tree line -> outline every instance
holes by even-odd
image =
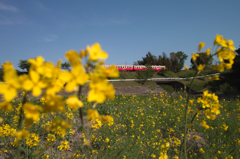
[[[146,55],[146,57],[142,57],[142,60],[140,60],[136,62],[134,62],[134,64],[145,65],[164,65],[169,71],[178,72],[184,67],[184,63],[188,56],[183,52],[181,51],[179,51],[175,53],[173,52],[170,53],[170,57],[167,57],[166,53],[163,52],[162,55],[156,56],[151,54],[151,52],[148,52]]]
[[[180,51],[176,52],[171,52],[168,57],[164,51],[161,56],[160,54],[158,57],[154,55],[150,52],[147,53],[145,57],[142,57],[142,60],[136,61],[138,62],[134,62],[134,65],[164,65],[167,69],[167,70],[175,72],[175,73],[180,71],[184,66],[184,64],[188,56],[184,52]],[[207,65],[211,66],[213,63],[213,58],[208,59],[210,58],[203,52],[200,52],[198,57],[196,58],[195,63],[198,65],[203,63],[207,61]],[[191,64],[190,69],[197,69],[194,64],[192,58],[190,60]],[[206,68],[207,70],[207,67]]]

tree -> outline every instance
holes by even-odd
[[[176,67],[176,72],[179,72],[184,66],[185,61],[187,58],[189,56],[183,53],[185,52],[179,51],[176,53],[176,57],[178,61],[178,63]]]
[[[166,53],[164,52],[162,52],[162,57],[160,54],[158,57],[154,55],[152,55],[149,51],[146,55],[146,57],[142,57],[142,60],[136,62],[140,65],[163,65],[167,67],[165,68],[169,68],[167,69],[174,72],[178,72],[183,68],[184,64],[185,61],[188,56],[181,51],[176,52],[178,53],[171,52],[173,53],[170,53],[170,57],[167,57]]]
[[[22,70],[26,69],[27,71],[28,73],[29,71],[29,69],[31,65],[32,64],[27,61],[29,60],[20,60],[18,64],[18,67],[22,69]]]
[[[138,61],[138,64],[141,65],[157,65],[157,57],[151,54],[151,52],[148,52],[148,54],[146,54],[146,57],[142,57],[142,61]]]
[[[207,66],[212,66],[213,62],[213,58],[209,58],[208,54],[207,56],[206,53],[202,52],[201,53],[197,53],[200,55],[196,58],[195,63],[198,65],[203,64]],[[195,66],[193,61],[191,57],[191,68],[195,70],[197,69],[196,66]],[[205,67],[206,70],[208,67]]]
[[[61,64],[61,69],[67,70],[70,71],[70,63],[69,62],[65,62]]]
[[[138,62],[134,62],[133,65],[138,65]]]

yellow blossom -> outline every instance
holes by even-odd
[[[2,109],[8,111],[12,110],[12,105],[8,102],[1,102],[0,105],[0,109]]]
[[[197,67],[198,71],[203,71],[205,67],[206,66],[201,64]]]
[[[206,45],[205,44],[204,42],[200,42],[198,47],[198,51],[201,52],[202,48]]]
[[[97,110],[89,109],[87,111],[87,120],[95,120],[93,119],[99,118],[99,114]]]
[[[193,51],[192,56],[192,60],[195,61],[198,56],[199,58],[199,54],[195,54],[195,56]]]
[[[75,111],[78,107],[82,107],[83,106],[83,102],[78,99],[77,96],[73,95],[71,96],[69,96],[66,101],[66,103],[67,103],[69,107],[73,108]]]
[[[43,71],[44,58],[40,56],[39,56],[35,59],[30,58],[28,61],[29,61],[30,64],[31,62],[30,70],[36,70],[39,74],[43,74],[44,69]]]
[[[212,47],[208,48],[205,52],[208,57],[210,54],[211,48]]]
[[[23,129],[21,130],[16,133],[16,139],[19,140],[28,136],[29,133],[28,130]]]
[[[209,78],[209,79],[214,80],[220,80],[219,77],[219,75],[215,75],[210,77]]]
[[[106,59],[108,56],[108,54],[104,51],[101,50],[101,47],[99,43],[96,43],[91,46],[93,47],[87,46],[86,50],[89,54],[89,60],[92,60],[94,62],[98,61],[100,59]]]

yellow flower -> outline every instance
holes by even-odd
[[[58,146],[58,149],[62,151],[66,150],[70,150],[70,146],[68,145],[68,141],[61,141],[61,144],[63,145]]]
[[[189,69],[185,64],[185,67],[184,67],[187,72]]]
[[[46,101],[47,102],[43,103],[42,108],[43,106],[43,113],[46,113],[52,111],[65,111],[65,103],[63,97],[59,95],[56,95],[52,96],[46,96],[45,99],[46,97]]]
[[[40,76],[36,71],[32,70],[30,70],[29,74],[31,78],[32,86],[32,92],[33,96],[37,96],[41,95],[42,91],[41,89],[46,87],[46,84],[42,81],[40,80]],[[29,83],[24,83],[24,85],[27,85],[31,83]]]
[[[199,151],[204,154],[206,152],[201,148],[200,147]]]
[[[205,52],[208,57],[210,54],[211,48],[212,47],[208,48]]]
[[[99,118],[99,114],[97,110],[89,109],[87,111],[87,120],[95,120],[93,119]]]
[[[73,95],[71,96],[69,96],[66,101],[66,103],[67,103],[69,107],[73,108],[75,110],[79,107],[83,107],[83,102],[78,99],[77,96]]]
[[[198,56],[199,58],[199,54],[195,54],[195,56],[193,51],[192,56],[192,60],[195,61]]]
[[[227,44],[229,49],[233,51],[237,50],[236,49],[234,45],[234,42],[232,40],[228,40]]]
[[[221,63],[218,65],[213,65],[213,69],[216,70],[220,71],[218,72],[223,72],[224,70],[224,65],[225,64]]]
[[[48,142],[52,142],[56,140],[56,138],[54,134],[48,134],[47,140]]]
[[[17,90],[20,89],[21,86],[19,80],[16,70],[15,71],[11,63],[7,61],[4,65],[3,63],[3,70],[4,74],[3,78],[6,83],[0,83],[0,94],[3,94],[6,101],[8,101],[8,102],[15,98],[17,95]]]
[[[0,109],[2,109],[8,111],[12,110],[12,105],[8,102],[4,102],[0,103]]]
[[[189,100],[190,105],[192,106],[194,101],[195,100]]]
[[[65,58],[69,61],[72,66],[74,66],[80,63],[81,62],[81,58],[79,54],[74,50],[69,50],[71,51],[67,51],[65,55]]]
[[[119,77],[119,72],[116,68],[115,65],[110,66],[108,69],[105,69],[105,73],[107,76],[108,77]]]
[[[100,59],[106,59],[108,56],[108,54],[104,51],[101,50],[101,47],[99,43],[96,43],[91,46],[93,47],[87,46],[86,50],[89,54],[89,60],[92,60],[94,62],[98,61]]]
[[[18,141],[23,138],[27,137],[29,133],[28,130],[23,129],[21,130],[16,133],[16,137],[17,141]]]
[[[200,64],[197,68],[199,72],[200,71],[203,71],[205,66],[205,65]]]
[[[222,35],[218,35],[217,33],[215,40],[214,41],[214,45],[216,45],[221,46],[219,45],[222,41],[223,37]]]
[[[201,123],[201,124],[204,128],[209,129],[209,127],[206,122],[207,121],[202,120]]]
[[[101,121],[106,122],[110,123],[109,124],[110,127],[112,125],[114,120],[112,116],[107,115],[105,116],[100,116]]]
[[[39,56],[35,59],[30,58],[28,61],[29,61],[30,64],[31,62],[30,70],[36,70],[39,74],[43,74],[44,69],[43,71],[44,58],[40,56]]]
[[[65,85],[65,90],[68,92],[70,92],[74,90],[76,86],[85,84],[85,82],[86,84],[89,78],[89,76],[85,71],[82,65],[81,64],[77,64],[72,68],[71,72],[65,71],[61,71],[59,75],[59,78],[63,81],[67,82],[66,87]]]
[[[205,44],[204,42],[200,42],[198,47],[198,51],[201,52],[202,48],[206,45]]]
[[[211,77],[209,77],[209,79],[214,80],[220,80],[219,77],[219,75],[215,75]]]
[[[91,76],[90,86],[90,90],[88,94],[88,102],[92,102],[95,101],[99,103],[103,103],[107,97],[109,99],[114,99],[115,90],[114,89],[113,85],[108,82],[107,79],[102,80],[97,78],[93,78],[97,76]]]
[[[28,126],[32,125],[33,122],[38,122],[40,118],[39,117],[40,115],[39,110],[41,110],[41,108],[37,106],[35,106],[31,103],[25,103],[23,107],[24,112],[25,116],[26,117],[25,122],[27,125]]]

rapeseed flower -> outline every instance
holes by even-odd
[[[92,60],[94,62],[98,61],[100,59],[105,59],[109,56],[108,55],[105,51],[101,50],[101,47],[99,43],[96,43],[91,46],[93,47],[87,46],[86,50],[89,54],[89,59],[87,60]]]

